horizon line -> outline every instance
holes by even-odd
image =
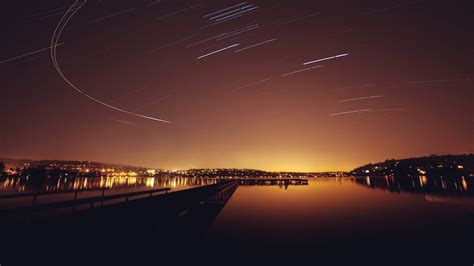
[[[246,170],[259,171],[271,173],[337,173],[335,172],[349,173],[358,168],[365,166],[369,164],[375,164],[382,163],[389,160],[405,160],[423,158],[432,157],[455,156],[474,156],[474,153],[459,153],[455,154],[433,154],[420,156],[401,158],[388,158],[382,161],[374,162],[367,162],[363,164],[349,170],[334,170],[314,171],[280,170],[266,170],[260,169],[252,168],[224,167],[199,167],[183,169],[172,169],[142,166],[133,165],[125,163],[118,163],[95,161],[90,160],[70,159],[40,159],[18,158],[0,157],[0,163],[3,160],[13,160],[36,161],[55,161],[62,162],[73,161],[94,163],[114,165],[128,167],[149,169],[165,171],[176,171],[203,170],[215,169],[224,170]]]

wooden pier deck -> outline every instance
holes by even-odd
[[[27,214],[23,219],[6,219],[12,216],[13,210],[0,214],[0,225],[4,228],[9,228],[2,235],[0,249],[6,254],[16,255],[20,257],[22,250],[17,248],[30,242],[41,243],[27,250],[40,254],[46,254],[54,249],[56,253],[61,251],[65,254],[71,254],[83,248],[110,251],[121,250],[125,246],[136,245],[140,246],[151,241],[157,246],[165,248],[196,242],[205,234],[238,186],[238,181],[221,181],[216,184],[168,193],[146,194],[142,198],[126,200],[124,195],[122,202],[101,206],[101,196],[85,204],[93,202],[94,207],[81,210],[74,213],[70,212],[63,215],[48,216],[44,218],[35,216],[31,220],[26,208],[19,211],[14,214]],[[41,206],[37,211],[52,207],[57,206]],[[63,203],[70,207],[71,202]]]

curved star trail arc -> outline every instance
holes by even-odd
[[[59,22],[53,34],[51,41],[51,58],[54,66],[57,72],[68,85],[82,95],[87,98],[101,105],[109,108],[116,111],[129,115],[154,121],[166,123],[170,123],[170,121],[154,117],[144,115],[129,111],[123,109],[106,103],[98,99],[87,94],[80,89],[67,78],[62,71],[60,66],[57,60],[57,48],[59,40],[64,29],[68,23],[72,18],[87,2],[87,0],[82,1],[82,2],[78,0],[68,9]]]

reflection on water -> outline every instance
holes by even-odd
[[[23,192],[59,191],[85,189],[92,189],[105,188],[115,190],[135,190],[159,188],[169,187],[173,190],[178,190],[207,185],[216,183],[216,179],[204,178],[184,178],[180,177],[166,178],[144,177],[109,177],[87,178],[75,177],[77,178],[63,178],[51,179],[39,186],[33,182],[25,178],[18,178],[7,178],[4,180],[0,181],[0,194],[9,194]]]
[[[435,197],[414,193],[391,193],[387,190],[377,189],[367,189],[363,186],[378,186],[379,182],[386,185],[386,180],[344,178],[340,179],[310,179],[308,186],[289,186],[287,190],[274,186],[240,186],[214,222],[209,235],[209,243],[230,243],[226,247],[237,253],[241,248],[243,252],[257,251],[261,254],[273,254],[280,249],[285,252],[311,250],[310,254],[324,255],[327,250],[339,255],[348,253],[363,254],[369,252],[370,256],[384,254],[392,256],[402,251],[405,256],[411,252],[415,255],[426,254],[472,254],[464,243],[468,243],[474,238],[474,197],[460,197],[449,194]],[[465,177],[467,186],[462,186],[462,179],[458,181],[458,187],[446,181],[445,186],[440,182],[439,187],[464,193],[473,186]],[[430,191],[435,191],[432,185],[434,181],[422,178],[421,185],[415,186]],[[390,186],[399,189],[405,187],[405,181],[389,181]],[[455,204],[445,204],[452,200]],[[467,204],[456,204],[460,202]]]
[[[175,177],[171,178],[163,177],[158,178],[154,177],[124,177],[73,178],[62,178],[54,180],[52,178],[40,186],[34,182],[30,182],[24,178],[8,178],[0,182],[0,195],[5,194],[10,194],[34,192],[54,192],[78,190],[108,189],[103,195],[109,195],[164,188],[169,188],[174,191],[213,184],[217,182],[217,179],[205,178],[189,178]],[[0,209],[31,206],[33,202],[39,204],[71,200],[74,198],[74,193],[59,193],[61,194],[43,195],[34,201],[33,196],[7,199],[0,199]],[[77,194],[77,198],[84,198],[100,196],[102,192],[99,190],[94,191],[85,191]]]
[[[420,193],[438,195],[449,195],[472,196],[474,195],[474,181],[472,177],[467,176],[453,177],[430,176],[420,175],[422,176],[410,177],[397,177],[393,176],[379,177],[366,177],[356,178],[355,182],[360,185],[372,188],[386,190],[392,192],[401,192]]]

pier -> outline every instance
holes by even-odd
[[[308,179],[301,179],[297,178],[297,179],[286,178],[282,179],[278,178],[241,178],[243,179],[238,179],[239,185],[246,186],[272,186],[277,185],[281,186],[296,185],[308,185]]]
[[[9,230],[3,230],[0,250],[17,258],[22,258],[22,247],[32,242],[35,248],[28,248],[39,256],[53,252],[67,257],[85,249],[91,252],[109,252],[114,254],[118,251],[126,249],[138,254],[144,250],[161,254],[172,253],[179,247],[185,248],[199,247],[211,225],[239,186],[263,186],[276,185],[283,186],[308,184],[308,180],[302,179],[246,179],[220,180],[215,184],[172,192],[167,188],[126,193],[109,194],[108,189],[94,190],[65,191],[70,199],[51,203],[42,203],[40,199],[57,192],[17,194],[17,196],[28,200],[29,205],[0,211],[0,226]],[[100,195],[82,198],[78,195],[93,192]],[[0,200],[13,199],[14,195],[3,195]]]
[[[203,243],[207,243],[206,234],[214,221],[239,186],[276,186],[307,185],[309,181],[305,179],[249,178],[238,179],[218,180],[215,184],[172,192],[169,188],[114,194],[107,189],[17,194],[0,196],[0,200],[10,200],[16,197],[22,197],[28,204],[22,207],[0,210],[0,227],[9,229],[3,231],[0,249],[16,259],[28,261],[30,257],[24,255],[25,250],[39,257],[52,253],[69,258],[86,251],[91,252],[114,254],[119,258],[124,251],[136,254],[146,253],[159,255],[176,254],[179,249],[204,251]],[[68,199],[57,202],[48,203],[41,199],[52,195],[61,195]],[[81,193],[93,193],[91,198]]]
[[[223,181],[213,184],[169,193],[169,188],[162,188],[153,190],[107,195],[107,190],[98,192],[100,196],[77,199],[77,191],[68,191],[74,198],[70,200],[43,204],[33,203],[29,206],[4,210],[0,211],[0,225],[4,228],[9,228],[2,235],[1,250],[14,254],[21,251],[17,248],[25,245],[25,241],[40,240],[40,244],[34,247],[40,252],[49,252],[52,247],[56,249],[69,249],[73,250],[85,247],[112,250],[116,248],[123,248],[124,243],[140,243],[149,238],[159,240],[161,246],[165,243],[169,245],[188,243],[198,240],[208,229],[239,185],[237,181]],[[30,197],[33,202],[45,194],[27,194],[18,196],[25,197]],[[14,196],[4,196],[2,200],[10,198]]]
[[[11,194],[0,195],[0,200],[13,200],[23,198],[30,198],[31,201],[31,205],[19,207],[15,207],[3,209],[0,210],[0,217],[5,217],[18,223],[27,218],[32,220],[37,215],[48,213],[50,214],[46,216],[51,216],[70,213],[74,214],[79,209],[90,209],[96,207],[101,207],[105,205],[114,204],[124,201],[126,202],[140,198],[151,198],[169,192],[171,188],[165,188],[123,193],[117,193],[106,195],[107,188],[103,188],[101,189],[86,189],[59,191]],[[63,199],[44,203],[38,203],[39,199],[52,195],[59,196],[58,198]],[[100,193],[100,196],[93,196],[80,198],[81,194],[84,194],[88,192],[95,192]]]
[[[171,188],[163,188],[123,193],[111,192],[108,188],[92,189],[85,189],[12,194],[0,195],[0,201],[21,199],[25,202],[23,206],[0,209],[0,224],[10,224],[14,225],[35,222],[39,220],[54,221],[58,215],[60,220],[68,220],[101,219],[101,217],[109,217],[117,215],[125,215],[131,211],[135,215],[140,212],[147,212],[147,207],[151,210],[159,210],[160,218],[178,216],[182,217],[188,214],[190,209],[196,206],[202,208],[221,210],[238,186],[280,186],[288,187],[289,185],[302,186],[308,185],[308,179],[272,178],[241,178],[232,180],[221,180],[216,184],[178,191],[169,194]],[[56,196],[63,200],[41,202],[39,200],[51,196]],[[92,196],[87,197],[87,193]],[[174,210],[174,214],[169,210]]]

